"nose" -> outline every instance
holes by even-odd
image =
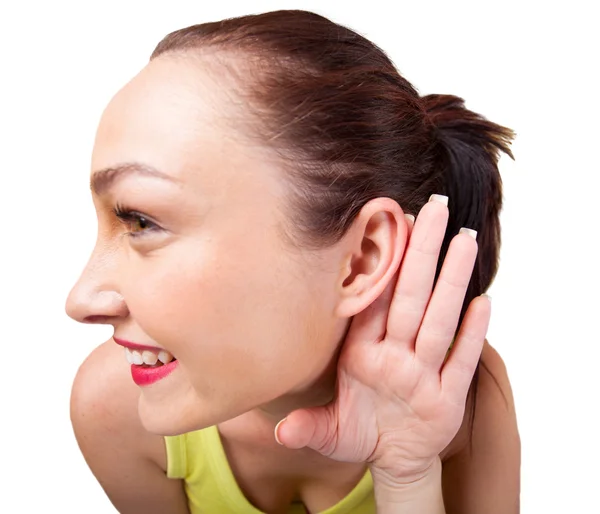
[[[68,316],[82,323],[113,324],[128,316],[129,312],[123,297],[120,293],[116,282],[117,252],[113,251],[104,251],[96,247],[79,279],[70,292],[66,304],[66,312]]]

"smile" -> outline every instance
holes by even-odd
[[[113,338],[116,343],[124,347],[125,357],[127,361],[131,366],[131,371],[132,377],[135,383],[140,386],[146,386],[154,383],[164,378],[177,368],[178,360],[171,353],[163,349],[134,343],[116,338]]]
[[[179,363],[170,353],[163,350],[156,353],[146,349],[142,352],[125,348],[125,355],[127,360],[131,365],[131,373],[133,381],[139,386],[148,386],[168,376],[171,372],[175,370]]]
[[[164,350],[152,350],[146,349],[142,351],[124,347],[126,358],[129,364],[153,366],[159,366],[167,364],[175,360],[172,354]]]

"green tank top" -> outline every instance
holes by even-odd
[[[236,481],[230,467],[216,425],[204,429],[176,436],[165,436],[168,468],[167,477],[175,479],[183,479],[191,514],[263,514],[246,499]],[[375,514],[376,511],[371,473],[367,470],[364,476],[349,494],[335,505],[319,514]],[[307,511],[301,503],[293,503],[287,514],[307,514]]]

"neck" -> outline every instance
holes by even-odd
[[[340,347],[336,351],[324,369],[316,378],[307,385],[303,387],[288,393],[256,408],[252,412],[274,428],[276,424],[294,410],[327,405],[335,398],[335,390],[337,375],[337,364],[339,355]]]

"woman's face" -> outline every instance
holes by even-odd
[[[241,114],[232,107],[232,94],[215,83],[197,59],[162,57],[153,61],[114,97],[101,118],[93,151],[92,172],[93,195],[99,223],[97,244],[86,268],[67,301],[68,314],[79,321],[112,323],[116,338],[169,351],[179,362],[167,377],[141,388],[139,411],[143,424],[153,433],[174,434],[204,427],[236,416],[277,399],[301,395],[329,369],[348,322],[334,315],[342,255],[337,247],[307,256],[285,246],[281,230],[287,208],[283,174],[264,149],[251,144],[230,120]],[[114,213],[114,208],[134,212],[124,224]]]

